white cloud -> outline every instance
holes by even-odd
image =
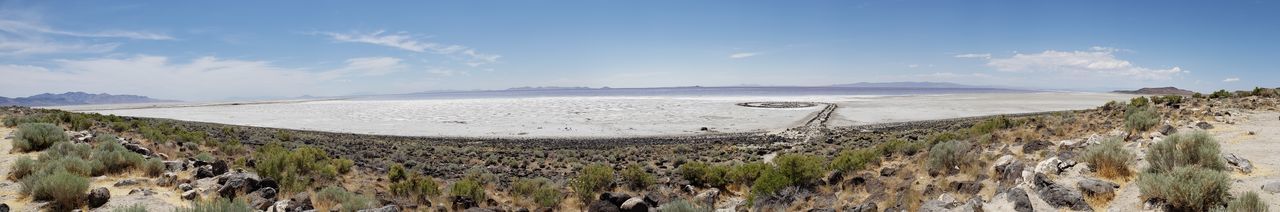
[[[80,32],[57,29],[47,26],[35,21],[25,21],[0,17],[0,56],[16,56],[42,54],[75,53],[103,53],[112,51],[118,47],[120,43],[111,42],[101,43],[91,43],[75,40],[75,38],[115,38],[149,40],[173,40],[169,35],[155,33],[119,30],[112,30],[97,32]]]
[[[906,66],[909,68],[917,68],[921,66],[918,64],[910,64]]]
[[[178,61],[162,56],[139,55],[122,58],[65,59],[55,61],[49,66],[13,65],[0,65],[0,90],[0,94],[11,96],[23,96],[37,93],[67,91],[77,91],[148,95],[152,97],[195,100],[221,99],[228,97],[291,96],[307,94],[316,95],[340,95],[361,88],[382,86],[383,82],[359,81],[360,77],[385,75],[405,68],[398,58],[378,57],[348,59],[344,66],[326,70],[313,70],[281,67],[266,61],[243,60],[203,57],[185,61]]]
[[[95,32],[80,32],[56,29],[36,22],[0,19],[0,31],[17,34],[47,34],[68,36],[77,37],[100,38],[121,38],[145,40],[173,40],[174,38],[166,34],[136,31],[116,30],[111,30]]]
[[[729,58],[734,59],[738,59],[751,57],[760,55],[763,53],[757,52],[743,52],[739,53],[736,53],[729,55]]]
[[[970,54],[962,54],[956,55],[953,57],[960,58],[978,58],[989,59],[991,58],[991,54],[987,53],[978,54],[972,53],[968,53]]]
[[[1008,58],[1000,58],[988,59],[987,65],[1000,71],[1009,72],[1048,72],[1078,75],[1110,77],[1125,77],[1142,80],[1168,80],[1181,74],[1190,73],[1178,67],[1163,69],[1156,69],[1137,66],[1126,60],[1116,58],[1115,53],[1119,50],[1112,48],[1095,47],[1088,51],[1062,51],[1048,50],[1040,53],[1028,54],[1017,54]]]
[[[453,56],[461,58],[465,64],[473,67],[497,62],[501,55],[480,53],[474,49],[466,46],[444,44],[419,40],[413,36],[403,32],[397,33],[387,33],[381,30],[369,33],[349,33],[319,32],[318,34],[325,35],[336,41],[343,42],[362,43],[386,46],[414,52],[419,52]]]
[[[1224,82],[1235,82],[1240,81],[1240,78],[1233,77],[1231,78],[1227,78],[1221,81]]]

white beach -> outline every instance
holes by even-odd
[[[237,105],[223,104],[206,106],[124,109],[120,106],[74,106],[61,109],[128,116],[161,118],[255,126],[325,131],[408,136],[487,137],[617,137],[701,134],[703,126],[709,128],[709,132],[751,132],[779,130],[796,126],[808,116],[822,109],[821,105],[815,107],[783,109],[741,107],[735,103],[758,101],[796,101],[837,103],[840,107],[832,116],[831,125],[842,126],[990,115],[1094,108],[1112,100],[1124,100],[1133,96],[1120,94],[1044,92],[1040,93],[961,94],[904,96],[778,96],[638,97],[546,97],[412,100],[337,100]]]

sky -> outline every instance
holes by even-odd
[[[528,86],[650,87],[763,85],[772,86],[814,86],[860,82],[926,81],[1048,89],[1105,90],[1172,85],[1198,91],[1280,86],[1280,72],[1274,61],[1280,58],[1280,1],[724,1],[708,0],[598,1],[176,1],[0,1],[0,96],[13,97],[72,91],[137,95],[183,100],[406,93],[439,90],[501,89]]]

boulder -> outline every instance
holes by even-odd
[[[843,211],[850,212],[879,212],[879,208],[876,204],[871,202],[867,202],[859,205],[853,206],[846,206]]]
[[[618,207],[607,201],[595,201],[589,205],[587,209],[588,212],[620,212],[619,207]]]
[[[702,203],[714,203],[714,200],[718,197],[719,191],[720,190],[716,188],[712,188],[707,190],[700,193],[694,197],[694,200],[699,202]]]
[[[645,202],[643,198],[636,197],[630,199],[626,201],[619,207],[620,211],[627,212],[649,212],[650,206]]]
[[[453,210],[464,210],[470,208],[477,207],[478,203],[474,200],[468,197],[460,196],[451,196],[450,199],[452,206]],[[604,202],[602,201],[595,201],[598,202]],[[616,206],[615,209],[616,212]]]
[[[10,210],[9,206],[8,205],[4,203],[0,203],[0,212],[9,212]],[[7,137],[6,139],[8,139]]]
[[[139,144],[128,143],[123,145],[127,150],[146,156],[152,156],[152,151],[145,147]]]
[[[885,177],[889,176],[893,176],[897,171],[897,169],[892,167],[885,167],[880,170],[880,175]]]
[[[137,188],[132,190],[127,194],[130,195],[136,195],[149,196],[154,195],[157,193],[152,190],[148,188]]]
[[[629,200],[632,199],[629,195],[622,193],[618,193],[606,192],[599,195],[598,200],[602,201],[606,201],[613,205],[618,206],[622,205]]]
[[[989,202],[982,206],[983,211],[1005,211],[1028,212],[1034,212],[1030,198],[1022,188],[1014,188],[998,194]]]
[[[194,189],[192,185],[188,183],[182,183],[184,184],[179,184],[177,187],[182,191],[188,191]]]
[[[1010,185],[1017,184],[1021,176],[1025,166],[1021,161],[1015,159],[1011,159],[1007,162],[996,166],[994,168],[997,174],[996,179],[1005,185]],[[1008,156],[1011,158],[1013,156]]]
[[[157,181],[157,185],[162,186],[173,186],[177,181],[177,176],[175,173],[171,172],[167,172],[163,174],[162,173],[161,177]]]
[[[951,191],[964,194],[971,194],[971,195],[979,193],[983,187],[982,183],[975,181],[957,181],[955,182],[951,182],[950,187]]]
[[[193,200],[199,197],[199,193],[194,190],[189,190],[182,193],[181,198],[185,200]]]
[[[1034,169],[1033,168],[1034,173],[1041,174],[1057,174],[1060,170],[1058,169],[1061,162],[1057,157],[1050,157],[1038,163],[1037,164]]]
[[[1174,127],[1170,125],[1166,124],[1166,125],[1161,126],[1158,130],[1159,133],[1166,136],[1171,135],[1175,133],[1177,133],[1177,128]]]
[[[1261,190],[1271,193],[1280,193],[1280,181],[1273,181],[1275,182],[1270,182],[1261,186]]]
[[[169,171],[174,172],[183,171],[187,170],[187,163],[179,160],[172,160],[170,161],[163,161],[166,170]]]
[[[306,192],[299,192],[289,199],[290,203],[288,207],[290,210],[288,211],[305,211],[313,209],[310,198],[310,194]]]
[[[1247,174],[1252,173],[1253,167],[1250,161],[1236,155],[1232,153],[1233,154],[1224,154],[1223,157],[1225,161],[1235,169],[1243,173]]]
[[[115,187],[120,187],[131,186],[140,184],[142,180],[132,179],[126,179],[119,181],[112,185]]]
[[[259,181],[256,175],[252,175],[241,173],[236,173],[218,177],[218,181],[221,186],[217,191],[220,196],[227,198],[234,198],[237,194],[246,193],[258,190],[258,186],[257,185]],[[273,195],[274,195],[274,188],[273,191]]]
[[[644,195],[644,201],[650,205],[655,207],[669,202],[669,198],[659,194],[651,192]]]
[[[1202,122],[1197,123],[1196,126],[1197,127],[1201,129],[1206,130],[1213,129],[1214,127],[1213,125],[1206,122],[1200,121]]]
[[[276,190],[272,188],[263,188],[248,194],[249,202],[252,207],[259,210],[265,210],[274,205],[275,201],[276,194]]]
[[[1076,182],[1081,191],[1087,195],[1103,195],[1112,193],[1119,188],[1119,185],[1111,182],[1094,179],[1087,179]]]
[[[86,199],[89,207],[94,208],[100,207],[108,202],[111,197],[110,193],[108,189],[103,187],[99,187],[90,191]]]
[[[194,177],[197,179],[201,179],[213,177],[218,175],[220,174],[215,173],[213,168],[212,165],[205,165],[201,166],[197,166]]]
[[[1027,143],[1022,147],[1022,151],[1024,154],[1028,154],[1036,152],[1044,149],[1053,145],[1052,143],[1047,141],[1041,140],[1034,140],[1032,141]]]
[[[358,210],[358,212],[399,212],[400,210],[399,206],[392,204],[388,205],[386,205],[382,207],[372,209]]]
[[[1051,206],[1058,208],[1065,208],[1078,211],[1091,211],[1092,209],[1085,201],[1082,195],[1074,190],[1055,183],[1050,180],[1043,174],[1036,174],[1034,182],[1041,199],[1043,200]]]

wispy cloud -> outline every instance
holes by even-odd
[[[85,32],[57,29],[43,24],[38,21],[0,17],[0,56],[18,56],[42,54],[81,53],[102,53],[111,52],[121,45],[119,42],[107,42],[86,40],[83,38],[103,38],[149,40],[171,40],[175,38],[164,34],[136,31],[114,30],[91,32]]]
[[[954,57],[959,58],[978,58],[989,59],[991,58],[991,54],[987,53],[983,53],[979,54],[975,53],[967,53],[969,54],[964,54],[954,55]]]
[[[1117,58],[1115,54],[1119,49],[1103,47],[1095,47],[1087,51],[1065,51],[1047,50],[1041,53],[1025,54],[1017,54],[1007,58],[988,58],[988,66],[1004,72],[1045,72],[1078,75],[1109,77],[1126,77],[1141,80],[1168,80],[1176,76],[1190,72],[1177,67],[1162,69],[1150,68],[1138,66],[1129,61]]]
[[[1235,82],[1240,81],[1240,78],[1234,77],[1230,78],[1227,78],[1221,81],[1224,82]]]
[[[421,40],[405,32],[392,33],[388,33],[384,30],[367,33],[363,33],[355,32],[351,33],[321,32],[315,33],[327,36],[336,41],[342,42],[363,43],[391,47],[414,52],[430,53],[443,55],[447,55],[461,58],[465,64],[473,67],[497,62],[502,55],[481,53],[472,48],[460,45],[443,44]]]
[[[735,53],[728,56],[729,58],[734,59],[739,59],[757,56],[762,54],[764,53],[758,52],[743,52],[739,53]]]
[[[173,40],[174,38],[168,35],[160,33],[144,32],[140,31],[112,30],[93,32],[82,32],[56,29],[37,22],[2,19],[0,19],[0,31],[15,34],[47,34],[77,37],[96,38],[122,38],[144,40]]]

